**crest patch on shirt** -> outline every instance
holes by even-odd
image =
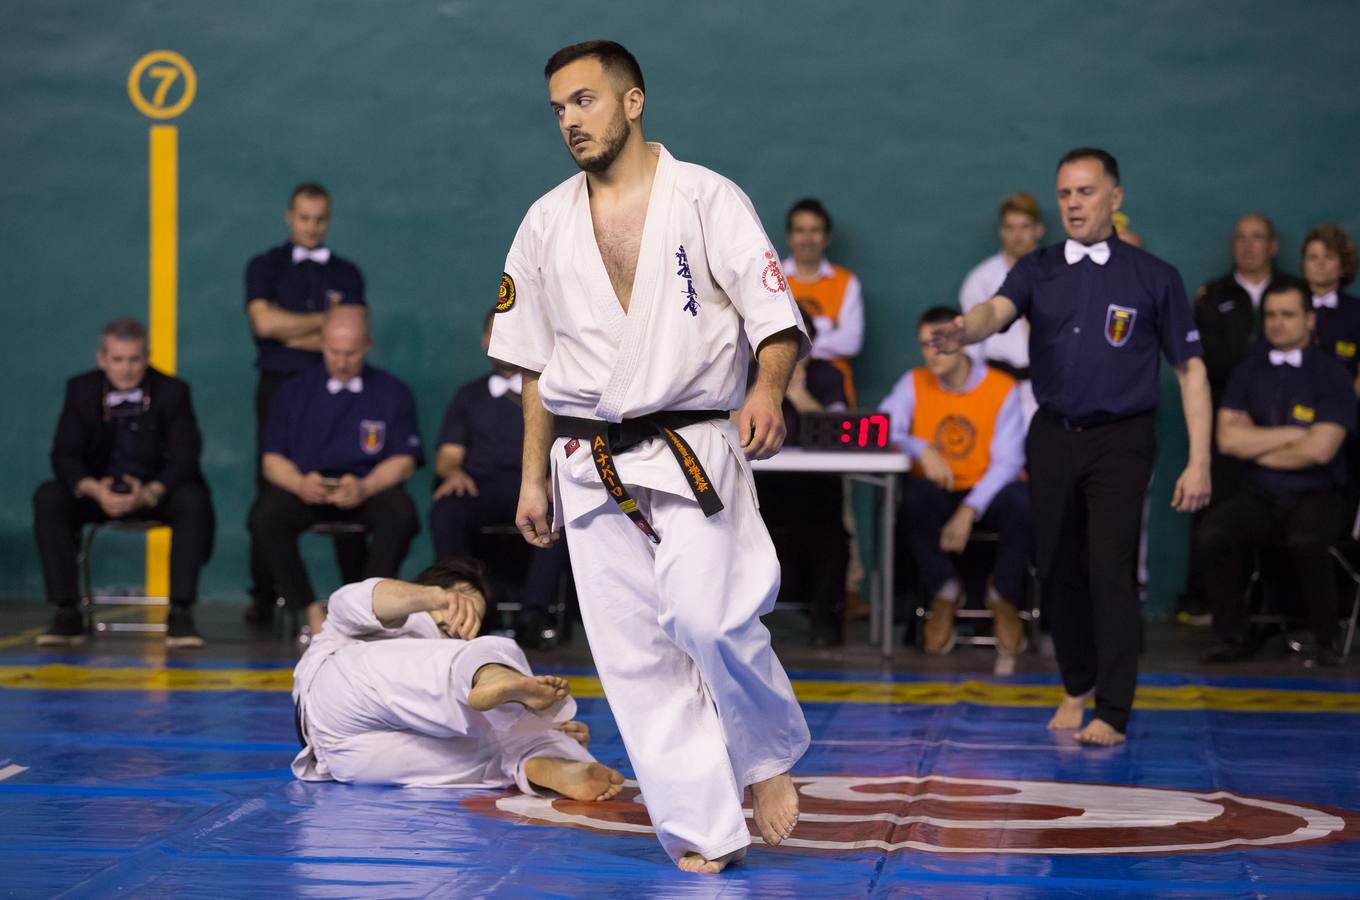
[[[383,449],[385,442],[386,423],[381,420],[360,420],[359,426],[360,438],[360,448],[365,454],[372,455],[379,453]]]
[[[1357,351],[1357,347],[1356,343],[1347,341],[1338,341],[1335,345],[1335,352],[1338,357],[1350,359],[1355,358]]]
[[[579,439],[573,437],[567,441],[564,447],[565,455],[569,458],[578,448],[579,450],[580,443]]]
[[[498,300],[495,309],[496,313],[503,313],[512,309],[515,303],[516,291],[513,279],[508,273],[502,273],[498,293]]]
[[[762,283],[766,290],[775,294],[781,293],[787,290],[787,284],[777,259],[771,251],[765,251],[766,265],[761,275]]]
[[[1315,411],[1312,407],[1308,407],[1301,404],[1297,404],[1293,407],[1292,414],[1292,418],[1300,422],[1313,423],[1315,416]]]
[[[1108,343],[1115,348],[1124,346],[1128,341],[1133,331],[1137,315],[1137,310],[1112,303],[1108,305],[1105,326],[1105,336]]]
[[[944,418],[936,428],[934,444],[947,458],[962,459],[969,455],[973,449],[977,435],[975,426],[967,417],[956,415],[951,415]]]
[[[334,308],[340,305],[344,302],[344,295],[342,292],[332,289],[326,291],[325,296],[328,307]]]

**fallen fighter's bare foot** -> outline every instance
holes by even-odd
[[[590,737],[588,726],[582,722],[572,720],[557,726],[557,730],[564,732],[567,736],[575,740],[580,744],[582,748],[588,749]]]
[[[768,846],[777,846],[790,835],[799,818],[799,804],[797,792],[788,774],[782,774],[751,785],[754,819],[758,829]]]
[[[1086,704],[1092,693],[1088,693],[1078,696],[1065,695],[1063,699],[1047,725],[1048,730],[1063,730],[1079,728],[1082,724]]]
[[[565,698],[569,690],[567,680],[558,676],[528,676],[508,667],[497,664],[487,664],[478,669],[473,678],[473,686],[468,696],[468,703],[474,710],[485,711],[508,702],[518,702],[535,711],[540,711]]]
[[[524,772],[530,782],[572,799],[583,801],[608,801],[619,793],[624,783],[623,774],[599,763],[591,763],[548,757],[534,757],[524,763]]]
[[[1087,726],[1074,734],[1074,739],[1080,743],[1087,745],[1104,746],[1113,746],[1125,742],[1126,736],[1101,719],[1094,718]]]
[[[717,874],[723,871],[729,864],[737,862],[744,858],[747,852],[744,847],[713,860],[706,859],[699,854],[692,852],[685,853],[677,862],[678,867],[685,872],[705,874]]]

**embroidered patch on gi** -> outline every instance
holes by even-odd
[[[936,428],[934,444],[946,458],[964,459],[973,449],[976,441],[976,428],[967,417],[956,415],[951,415],[944,418]]]
[[[385,435],[386,425],[385,421],[369,420],[360,420],[359,428],[360,434],[360,448],[365,454],[372,455],[381,452],[385,443]]]
[[[579,439],[573,437],[564,445],[565,455],[569,457],[579,448],[580,444]]]
[[[787,284],[777,259],[773,253],[765,250],[766,265],[761,274],[762,284],[768,292],[778,294],[787,290]]]
[[[1219,303],[1217,309],[1221,312],[1228,312],[1234,309],[1236,305],[1233,300],[1230,299],[1223,302]]]
[[[685,289],[682,293],[686,298],[686,303],[681,307],[693,317],[697,317],[700,307],[697,301],[697,293],[694,287],[690,267],[684,246],[680,245],[674,255],[677,262],[677,275],[685,281]]]
[[[1292,418],[1298,421],[1308,423],[1313,423],[1315,416],[1315,409],[1300,404],[1296,404],[1293,408],[1292,413]]]
[[[327,303],[330,308],[334,308],[342,304],[344,300],[344,295],[341,291],[333,290],[327,290],[325,294]]]
[[[1117,348],[1125,345],[1131,336],[1137,318],[1137,310],[1112,303],[1108,305],[1105,326],[1105,336],[1108,343],[1112,346]]]
[[[1357,347],[1356,343],[1347,341],[1337,341],[1335,347],[1335,352],[1338,357],[1349,358],[1355,358],[1357,351]]]
[[[507,273],[502,273],[498,293],[498,300],[495,309],[496,313],[505,313],[514,307],[516,296],[515,284],[511,276]]]

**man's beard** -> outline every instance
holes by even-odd
[[[584,158],[573,156],[579,168],[588,173],[599,174],[609,169],[622,151],[627,142],[629,131],[626,117],[621,113],[610,123],[607,132],[599,139],[604,148],[594,157]]]

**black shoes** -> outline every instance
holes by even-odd
[[[1248,645],[1241,643],[1220,641],[1206,653],[1202,657],[1202,661],[1206,663],[1230,663],[1249,658],[1252,654],[1252,650]]]
[[[1322,667],[1329,668],[1338,667],[1344,664],[1344,660],[1329,643],[1314,648],[1305,658],[1304,663],[1306,667]]]
[[[80,610],[74,606],[62,606],[57,608],[47,629],[35,639],[38,646],[70,646],[82,644],[86,637],[84,620]]]
[[[167,628],[165,641],[167,648],[196,648],[204,646],[205,640],[196,629],[191,608],[187,606],[178,606],[172,605],[167,618]]]

